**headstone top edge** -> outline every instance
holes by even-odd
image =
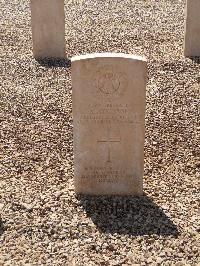
[[[71,58],[71,62],[75,62],[77,61],[90,59],[101,58],[120,58],[136,60],[140,61],[147,62],[146,58],[141,56],[131,54],[119,53],[95,53],[91,54],[87,54],[83,55],[75,56]]]

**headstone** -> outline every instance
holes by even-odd
[[[66,53],[65,48],[65,27],[64,4],[64,0],[31,0],[31,20],[32,28],[33,50],[33,54],[35,58],[47,58],[45,57],[54,58],[64,58]]]
[[[145,59],[135,56],[123,54],[104,53],[79,56],[72,58],[72,92],[74,139],[74,153],[75,189],[78,194],[111,195],[141,195],[143,192],[143,158],[145,126],[145,91],[146,85],[147,65]]]
[[[194,56],[200,56],[200,0],[187,0],[187,12],[185,30],[185,43],[184,52],[185,56],[191,57]]]

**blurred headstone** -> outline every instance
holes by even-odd
[[[35,58],[65,58],[66,51],[65,42],[65,25],[64,4],[64,0],[31,0],[31,16],[32,32],[33,50],[33,54]]]
[[[185,30],[185,39],[184,52],[185,56],[191,57],[196,56],[200,56],[200,0],[187,0],[187,5],[186,10],[187,10]]]

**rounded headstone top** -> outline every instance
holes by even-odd
[[[71,60],[72,62],[82,60],[98,58],[118,58],[131,59],[135,60],[144,61],[146,62],[146,58],[141,56],[131,54],[119,53],[94,53],[92,54],[88,54],[76,56],[72,57]]]

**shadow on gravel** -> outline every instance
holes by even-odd
[[[3,222],[0,216],[0,238],[3,233],[4,233],[5,229],[3,225]]]
[[[41,65],[45,67],[51,68],[58,67],[70,68],[71,66],[71,60],[67,59],[56,59],[47,58],[43,59],[36,59],[37,62]]]
[[[189,57],[189,59],[190,59],[195,63],[200,64],[200,57]]]
[[[167,217],[162,209],[154,203],[151,199],[146,196],[138,197],[120,197],[116,196],[112,197],[100,196],[102,197],[88,196],[83,196],[79,195],[78,199],[80,203],[84,208],[87,214],[92,220],[97,227],[101,232],[106,233],[115,234],[113,233],[136,236],[150,235],[154,234],[158,235],[167,236],[173,235],[174,236],[178,236],[179,234],[178,230],[175,224]]]

